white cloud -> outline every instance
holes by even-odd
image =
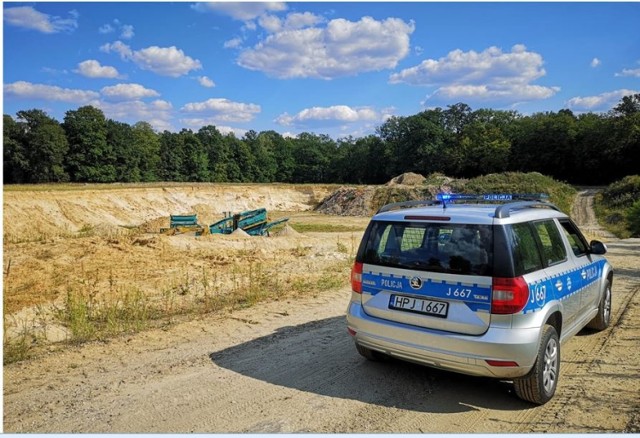
[[[217,12],[231,17],[237,20],[246,21],[253,20],[266,13],[271,12],[283,11],[287,9],[286,3],[281,2],[200,2],[191,7],[200,12]]]
[[[133,61],[141,68],[145,70],[149,70],[161,75],[175,77],[187,74],[190,70],[197,70],[203,68],[199,60],[195,60],[184,54],[182,50],[178,49],[174,46],[163,48],[156,46],[152,46],[133,53]]]
[[[590,64],[593,68],[597,67],[601,65],[601,61],[597,58],[593,58],[593,59]]]
[[[96,60],[86,60],[78,64],[78,69],[73,71],[89,78],[116,78],[120,77],[120,76],[116,68],[109,66],[103,66]]]
[[[126,39],[130,39],[135,35],[134,31],[134,27],[131,25],[124,25],[123,24],[120,38]]]
[[[4,93],[8,96],[13,96],[18,98],[31,99],[37,99],[75,103],[83,104],[88,103],[100,96],[97,92],[87,90],[67,89],[55,86],[40,84],[35,84],[24,81],[18,81],[4,86]]]
[[[116,30],[108,23],[104,25],[100,27],[99,26],[98,32],[101,34],[105,34],[112,33]]]
[[[282,19],[274,15],[265,14],[260,16],[258,19],[258,24],[264,29],[271,33],[275,33],[281,31],[301,29],[314,26],[325,21],[323,17],[308,12],[303,13],[291,13],[286,16],[286,18]]]
[[[278,17],[273,15],[269,15],[265,14],[260,17],[258,21],[259,25],[266,30],[271,33],[279,31],[282,27],[282,20]]]
[[[252,120],[256,114],[261,113],[261,108],[258,104],[234,102],[223,98],[212,98],[202,102],[187,103],[180,110],[189,113],[209,113],[212,120],[216,120],[224,122],[247,122]]]
[[[441,96],[450,99],[489,99],[512,100],[532,100],[545,99],[551,97],[560,91],[560,87],[548,87],[522,84],[511,87],[498,87],[490,85],[448,85],[440,87],[434,95]]]
[[[308,12],[302,13],[291,13],[287,15],[284,26],[287,29],[299,29],[307,27],[314,26],[325,21],[323,17]]]
[[[42,13],[29,6],[22,6],[18,7],[8,8],[4,10],[4,19],[8,24],[49,34],[63,32],[70,32],[74,30],[78,27],[78,15],[77,11],[73,10],[69,12],[70,18],[63,18]]]
[[[386,111],[379,112],[370,107],[363,107],[355,108],[345,105],[336,105],[328,107],[315,107],[304,109],[292,116],[287,113],[282,114],[275,119],[275,122],[284,126],[303,126],[320,122],[324,124],[327,122],[334,124],[373,121],[381,122],[385,119]]]
[[[237,37],[230,40],[226,41],[225,40],[223,47],[226,48],[236,48],[240,47],[242,43],[242,39]]]
[[[253,21],[248,21],[244,23],[244,24],[241,28],[242,31],[244,32],[248,30],[251,31],[255,31],[257,28],[257,26],[255,22]]]
[[[313,27],[294,30],[285,30],[272,34],[252,48],[242,51],[237,61],[240,66],[252,70],[262,71],[271,77],[282,78],[309,77],[327,79],[357,74],[361,72],[395,68],[399,60],[405,57],[409,50],[409,36],[414,30],[413,22],[407,23],[400,19],[392,18],[378,21],[370,17],[364,17],[355,23],[344,19],[335,19],[330,21],[325,28]]]
[[[112,86],[103,87],[101,90],[101,94],[106,97],[115,100],[137,100],[150,97],[156,97],[160,95],[157,91],[146,88],[139,84],[129,83],[131,84],[119,84]]]
[[[65,69],[62,69],[60,70],[48,67],[43,67],[41,70],[46,73],[53,75],[65,75],[69,73],[69,71]]]
[[[105,24],[98,29],[99,33],[104,34],[112,33],[116,31],[116,28],[119,28],[120,32],[120,38],[125,39],[131,39],[135,35],[134,30],[134,26],[126,24],[122,24],[118,19],[114,19],[113,22],[115,27],[109,23]]]
[[[211,79],[206,76],[201,76],[197,78],[201,86],[208,88],[211,88],[215,86],[215,84]]]
[[[100,47],[100,50],[106,53],[111,53],[113,52],[118,53],[123,60],[127,60],[131,58],[133,54],[133,52],[129,46],[120,41],[116,41],[113,43],[107,43]]]
[[[173,131],[174,129],[171,123],[173,106],[168,102],[163,100],[157,100],[147,103],[137,100],[131,101],[112,103],[102,101],[95,104],[104,112],[106,117],[116,120],[126,121],[127,123],[134,124],[139,121],[145,121],[151,124],[153,128],[159,131],[165,131],[163,130]]]
[[[567,102],[567,105],[570,109],[580,111],[607,111],[619,103],[620,100],[625,96],[636,94],[640,92],[636,90],[621,89],[616,91],[602,93],[596,96],[574,97]]]
[[[202,68],[200,61],[185,55],[183,51],[174,46],[166,47],[151,46],[143,49],[134,51],[128,46],[120,41],[117,41],[111,44],[105,44],[99,49],[107,53],[114,52],[120,54],[121,58],[125,60],[131,60],[139,67],[144,70],[148,70],[160,75],[166,76],[177,77],[187,74],[192,70],[197,70]]]
[[[440,96],[452,99],[464,98],[481,100],[494,99],[513,101],[544,99],[552,96],[559,91],[560,87],[549,87],[530,84],[534,81],[544,76],[546,72],[543,67],[543,60],[540,54],[528,51],[524,45],[514,45],[510,52],[504,53],[498,47],[491,47],[481,52],[455,50],[438,60],[428,59],[416,66],[408,68],[390,76],[390,84],[404,83],[419,86],[435,86],[439,88],[429,97]]]
[[[622,72],[618,73],[615,74],[616,77],[640,77],[640,68],[636,68],[638,69],[623,69]]]

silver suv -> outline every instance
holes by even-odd
[[[553,204],[542,200],[547,195],[460,195],[442,194],[432,201],[413,201],[386,205],[374,216],[364,234],[351,274],[353,292],[347,313],[347,326],[359,353],[367,359],[376,360],[390,356],[434,367],[466,374],[513,380],[515,392],[521,399],[543,405],[554,396],[559,377],[561,345],[586,326],[599,330],[609,327],[611,311],[612,267],[603,256],[607,247],[600,241],[587,242],[575,224]],[[480,200],[476,203],[455,204],[461,200]]]

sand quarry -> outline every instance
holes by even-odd
[[[57,188],[41,186],[4,191],[4,320],[5,336],[15,336],[32,327],[39,343],[69,340],[69,331],[53,317],[55,309],[63,307],[69,292],[78,293],[95,300],[122,299],[135,293],[143,293],[158,309],[172,305],[171,312],[178,314],[198,305],[205,295],[218,296],[235,292],[252,285],[275,285],[279,298],[344,283],[348,280],[349,262],[369,217],[340,217],[313,212],[314,208],[338,186],[298,185],[178,184],[164,187],[154,186],[89,185]],[[160,229],[169,226],[169,214],[197,214],[199,223],[206,226],[224,217],[225,212],[236,212],[265,207],[271,220],[283,217],[291,218],[286,226],[277,228],[269,237],[251,237],[239,231],[230,235],[205,235],[197,237],[191,233],[172,236],[160,234]],[[303,234],[295,231],[289,224],[306,224],[312,231]]]

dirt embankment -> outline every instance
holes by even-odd
[[[67,236],[82,230],[100,228],[137,227],[149,222],[165,221],[168,227],[168,215],[197,213],[199,221],[204,224],[209,224],[223,217],[224,213],[230,211],[235,213],[262,207],[270,211],[305,211],[311,209],[336,188],[335,186],[310,185],[246,184],[179,184],[163,187],[151,186],[103,185],[77,186],[69,190],[4,190],[3,214],[4,226],[3,231],[5,242],[39,240],[59,236]]]

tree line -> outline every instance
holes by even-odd
[[[393,116],[378,127],[375,134],[359,138],[348,137],[334,140],[328,136],[304,132],[295,138],[284,137],[275,131],[248,131],[241,139],[232,134],[222,134],[214,125],[204,126],[196,132],[186,129],[176,132],[155,132],[149,123],[141,122],[131,125],[106,118],[101,110],[89,105],[67,111],[62,124],[39,109],[19,111],[16,118],[4,114],[3,138],[4,184],[68,182],[87,182],[96,183],[174,181],[195,182],[256,182],[381,184],[404,172],[427,174],[438,172],[454,177],[469,177],[505,171],[539,172],[574,184],[605,184],[638,172],[640,160],[640,94],[623,97],[617,106],[607,113],[587,113],[577,115],[566,109],[555,112],[543,112],[525,116],[515,111],[485,109],[473,110],[465,103],[427,110],[411,116]]]

